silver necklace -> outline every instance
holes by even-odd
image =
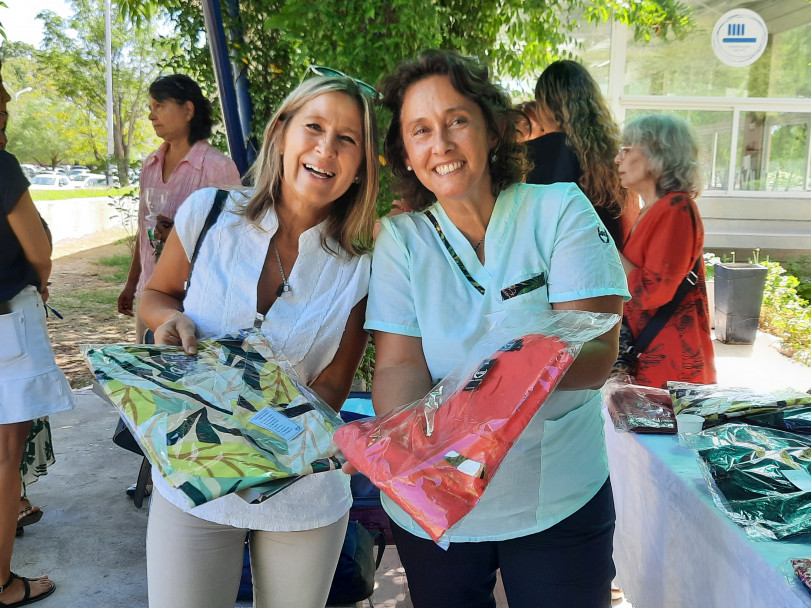
[[[273,245],[281,276],[283,282],[279,286],[276,292],[276,297],[281,297],[284,292],[290,292],[291,290],[288,280],[284,272],[283,266],[280,257],[279,251],[275,242],[275,238],[272,238],[271,241]]]

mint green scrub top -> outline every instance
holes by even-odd
[[[574,183],[545,185],[516,184],[499,193],[486,233],[484,266],[463,234],[454,226],[438,202],[429,207],[443,235],[471,276],[467,279],[424,211],[384,218],[374,251],[365,329],[379,331],[421,338],[426,361],[435,383],[453,369],[487,329],[486,315],[491,312],[548,309],[555,303],[615,294],[629,300],[625,276],[615,245],[587,198]],[[594,390],[554,391],[509,452],[475,508],[440,539],[451,542],[471,542],[510,539],[535,533],[555,525],[584,506],[604,484],[608,475],[600,391]],[[429,538],[416,522],[384,494],[383,507],[397,524],[419,537]]]

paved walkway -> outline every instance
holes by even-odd
[[[17,539],[12,564],[13,570],[28,577],[47,572],[58,585],[56,593],[40,605],[61,608],[139,608],[147,606],[144,542],[148,508],[136,509],[124,491],[134,480],[140,459],[113,445],[110,439],[117,417],[113,408],[88,391],[78,391],[77,409],[51,417],[57,461],[49,474],[30,487],[31,500],[42,507],[46,514],[39,523],[27,528],[24,536]],[[767,389],[791,386],[803,390],[811,389],[811,369],[788,359],[769,347],[770,337],[761,333],[753,346],[729,346],[716,343],[716,360],[721,384]],[[377,608],[411,608],[404,575],[395,550],[389,547],[378,573],[378,588],[372,598]],[[500,589],[497,595],[500,608],[508,606]]]

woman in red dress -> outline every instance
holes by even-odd
[[[677,289],[703,253],[704,235],[703,223],[694,199],[700,191],[700,174],[697,159],[697,146],[688,126],[683,120],[671,115],[649,115],[637,118],[627,125],[623,133],[623,144],[616,158],[622,185],[639,194],[644,204],[621,254],[632,299],[624,304],[624,315],[635,340],[660,307],[672,300]],[[670,318],[638,359],[635,384],[663,388],[669,380],[706,384],[716,382],[714,355],[709,325],[704,264],[700,263],[696,285],[691,288]]]

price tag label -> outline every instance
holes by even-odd
[[[266,407],[258,412],[249,419],[250,422],[267,430],[277,435],[287,441],[291,440],[304,431],[304,427],[293,421],[271,407]]]

